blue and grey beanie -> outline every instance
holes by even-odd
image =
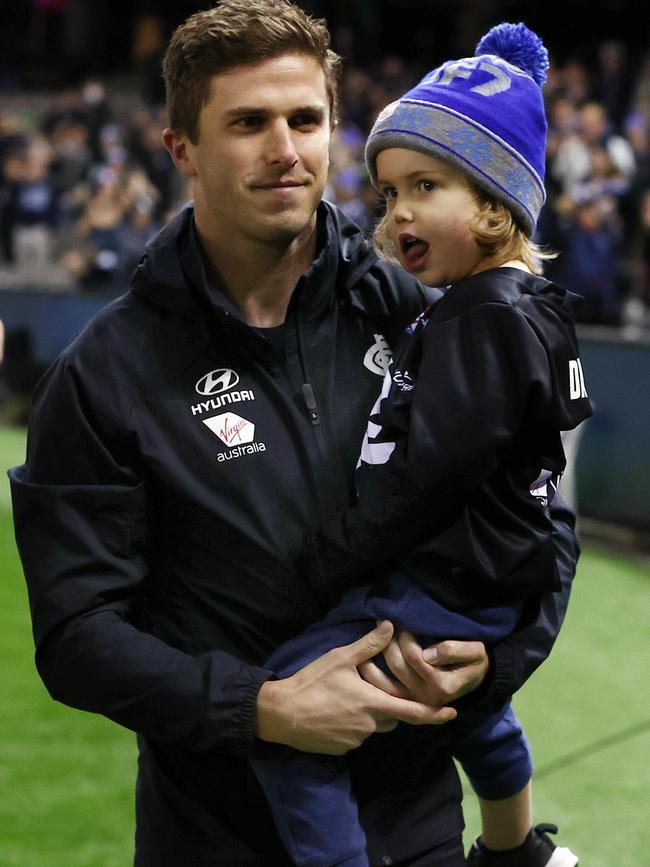
[[[547,77],[548,53],[540,38],[523,24],[503,23],[491,29],[478,43],[474,57],[447,62],[429,73],[400,99],[386,107],[379,115],[370,133],[366,146],[366,161],[373,183],[377,184],[376,157],[381,150],[395,147],[411,149],[450,161],[469,175],[474,182],[508,207],[529,237],[533,233],[545,196],[544,180],[547,125],[541,88]]]

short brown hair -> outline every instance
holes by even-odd
[[[468,183],[477,200],[479,211],[475,222],[469,225],[478,245],[486,257],[498,255],[503,261],[520,260],[535,274],[542,274],[542,262],[556,258],[556,253],[544,250],[532,241],[518,224],[513,214],[505,205],[468,179]],[[388,228],[388,217],[386,213],[378,223],[373,234],[373,243],[378,253],[384,258],[397,263],[398,259]]]
[[[287,53],[303,53],[316,59],[324,71],[332,120],[337,116],[337,82],[342,59],[330,47],[330,35],[324,20],[314,19],[289,0],[222,0],[216,7],[194,14],[176,29],[166,50],[163,66],[170,126],[177,131],[185,133],[194,145],[198,140],[198,120],[201,109],[209,100],[212,77],[242,64],[253,63]]]

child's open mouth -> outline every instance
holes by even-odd
[[[429,244],[425,241],[409,233],[400,233],[399,238],[399,242],[405,266],[410,270],[417,270],[423,263],[429,248]]]

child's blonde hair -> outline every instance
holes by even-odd
[[[557,254],[549,250],[545,250],[531,240],[517,223],[513,214],[505,205],[468,179],[468,183],[477,200],[479,211],[475,220],[470,223],[470,229],[473,233],[479,247],[486,257],[496,257],[497,263],[518,260],[524,263],[532,273],[539,275],[543,274],[543,262],[556,258]],[[398,263],[398,257],[389,232],[389,215],[385,214],[378,223],[373,234],[373,245],[381,257]]]

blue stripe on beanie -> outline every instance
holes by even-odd
[[[548,54],[540,38],[522,24],[501,24],[494,28],[478,43],[476,56],[445,63],[428,74],[399,100],[384,109],[375,122],[366,145],[366,160],[372,180],[377,183],[376,158],[379,151],[392,147],[408,148],[452,162],[469,175],[473,181],[507,206],[513,213],[528,235],[532,235],[545,197],[544,181],[547,126],[541,89],[548,67]]]

